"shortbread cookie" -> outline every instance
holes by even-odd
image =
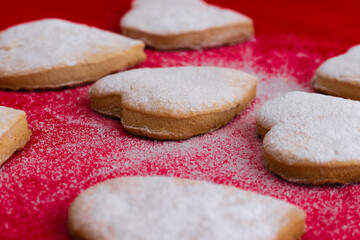
[[[235,116],[242,112],[255,96],[256,92],[257,78],[237,70],[213,67],[174,67],[172,68],[159,68],[155,69],[145,68],[128,71],[108,76],[98,81],[90,88],[89,93],[92,109],[103,114],[121,119],[121,123],[128,132],[137,135],[155,139],[172,140],[186,139],[196,135],[203,134],[220,127],[232,120]]]
[[[165,177],[126,177],[108,180],[98,184],[84,191],[74,200],[69,210],[69,229],[72,235],[77,239],[89,240],[93,239],[150,240],[166,240],[171,239],[196,240],[226,240],[240,239],[245,240],[260,240],[269,239],[274,240],[299,239],[305,229],[305,213],[299,208],[284,201],[242,190],[232,187],[199,181],[181,179]]]
[[[0,88],[13,89],[13,90],[24,89],[30,90],[35,89],[44,89],[71,86],[87,82],[92,82],[110,73],[125,69],[144,61],[145,55],[143,51],[144,45],[141,41],[133,40],[123,36],[95,28],[58,19],[47,19],[14,26],[4,31],[0,32]]]
[[[21,149],[25,147],[26,143],[30,140],[31,132],[32,131],[28,128],[28,124],[26,119],[26,115],[24,111],[14,109],[0,106],[0,166],[13,155],[14,152]]]
[[[127,36],[143,40],[147,45],[160,50],[181,49],[186,48],[195,49],[208,47],[212,47],[242,42],[251,38],[254,34],[253,22],[249,17],[229,9],[222,9],[218,7],[210,5],[201,0],[135,0],[132,5],[132,9],[123,17],[120,23],[122,29],[122,33]]]
[[[312,80],[312,86],[316,91],[336,96],[353,99],[354,100],[360,100],[360,45],[357,45],[349,50],[344,54],[327,60],[318,68],[314,77]]]
[[[256,116],[256,123],[259,135],[264,137],[263,145],[265,162],[268,169],[288,181],[309,184],[353,183],[360,182],[360,102],[318,94],[314,94],[302,92],[293,92],[269,101],[261,107]]]

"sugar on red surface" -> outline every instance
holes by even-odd
[[[87,92],[89,85],[53,91],[25,92],[0,91],[0,104],[26,111],[33,134],[25,149],[17,153],[0,168],[0,239],[70,239],[66,226],[68,206],[81,190],[109,178],[132,175],[162,175],[204,180],[231,185],[289,201],[303,208],[307,214],[307,230],[302,239],[360,239],[360,188],[358,184],[314,187],[289,183],[278,178],[265,169],[262,157],[262,141],[256,137],[254,115],[264,101],[285,92],[295,90],[312,91],[309,82],[315,70],[323,60],[343,52],[350,47],[360,42],[360,2],[356,0],[336,1],[265,0],[249,1],[233,1],[209,0],[210,3],[237,10],[251,17],[255,21],[256,37],[247,43],[198,51],[159,52],[147,49],[148,59],[138,67],[156,67],[194,65],[231,67],[256,75],[260,80],[257,98],[246,111],[223,128],[205,135],[178,142],[149,140],[135,137],[126,133],[117,120],[107,118],[93,112],[90,108]],[[120,33],[118,24],[120,17],[130,8],[130,1],[109,0],[99,1],[53,1],[37,0],[33,1],[3,1],[0,8],[0,30],[22,22],[48,17],[57,17],[87,24]]]

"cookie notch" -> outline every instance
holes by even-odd
[[[26,113],[20,110],[17,110],[10,108],[0,106],[0,167],[17,151],[25,147],[26,143],[30,140],[31,132],[32,131],[28,128],[28,124],[26,118]]]
[[[84,191],[71,203],[68,216],[69,222],[68,227],[71,234],[78,239],[116,239],[125,238],[133,239],[135,235],[139,236],[138,229],[142,229],[146,235],[142,239],[160,239],[165,235],[172,239],[176,239],[180,234],[182,239],[239,239],[239,235],[243,240],[258,239],[291,240],[299,239],[305,230],[305,219],[306,215],[303,210],[284,201],[231,187],[207,182],[165,177],[122,177],[108,180],[97,184]],[[227,226],[224,231],[222,225]],[[132,216],[127,212],[133,212]],[[103,209],[107,206],[112,208]]]
[[[357,64],[360,60],[360,45],[350,48],[346,53],[329,59],[320,65],[315,74],[311,82],[314,89],[318,92],[340,97],[347,98],[355,100],[360,100],[360,70]]]
[[[243,111],[256,95],[257,79],[247,74],[231,69],[208,67],[175,67],[177,68],[139,69],[129,71],[101,79],[89,89],[90,102],[93,110],[110,117],[120,118],[123,127],[131,134],[161,140],[182,140],[214,130],[226,124]],[[216,84],[224,90],[218,98],[209,95],[202,88],[209,90],[213,95],[216,88],[212,89],[211,84]],[[191,80],[195,84],[199,94],[204,98],[194,96],[191,87]],[[136,98],[146,98],[145,103]],[[136,84],[143,87],[137,90]],[[121,86],[120,81],[128,83]],[[225,97],[228,91],[230,98]],[[137,93],[137,97],[129,96]],[[195,97],[195,105],[191,100]],[[160,93],[156,94],[158,86]],[[142,91],[142,94],[135,92]],[[227,102],[222,102],[224,98]]]
[[[135,39],[140,39],[146,43],[150,47],[160,50],[195,49],[214,47],[244,42],[250,39],[254,36],[254,32],[253,21],[248,17],[240,13],[228,9],[224,9],[208,4],[201,0],[188,0],[180,1],[158,0],[154,1],[142,0],[135,0],[132,5],[132,9],[124,16],[120,22],[121,29],[123,34]],[[149,13],[149,8],[153,11],[161,12],[162,15]]]
[[[137,40],[133,40],[117,34],[80,24],[74,23],[59,19],[46,19],[17,25],[5,30],[0,33],[0,78],[0,88],[14,90],[25,89],[23,90],[50,89],[73,86],[94,81],[111,73],[123,70],[136,65],[144,61],[146,57],[144,51],[144,43]]]
[[[291,182],[315,185],[324,184],[344,184],[360,182],[360,149],[359,145],[360,139],[360,103],[335,97],[299,92],[292,92],[267,102],[261,107],[256,116],[257,133],[263,140],[264,158],[266,167],[272,172],[284,179]]]

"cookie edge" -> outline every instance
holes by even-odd
[[[360,101],[360,83],[358,84],[355,83],[350,81],[345,81],[341,79],[327,77],[327,76],[316,73],[314,77],[312,78],[311,83],[312,86],[315,91],[326,94],[334,96],[339,97]]]
[[[0,145],[5,147],[4,148],[0,150],[4,153],[4,157],[0,159],[0,167],[8,160],[10,159],[15,152],[20,150],[24,148],[29,141],[32,134],[31,130],[29,129],[28,124],[26,117],[26,113],[24,111],[13,109],[20,112],[17,118],[13,123],[0,137]]]
[[[129,109],[123,106],[120,95],[97,96],[90,95],[90,104],[92,109],[97,112],[110,117],[119,118],[125,130],[134,135],[159,140],[184,140],[194,136],[204,134],[221,127],[232,121],[235,117],[243,112],[256,96],[257,81],[254,81],[248,93],[243,97],[239,103],[232,107],[211,113],[205,113],[192,116],[180,117],[178,118],[147,114],[136,110]],[[194,126],[189,131],[188,126]],[[136,124],[134,128],[134,123]]]
[[[144,41],[147,46],[159,50],[172,50],[191,49],[195,50],[197,49],[217,47],[242,43],[251,39],[254,35],[254,29],[253,22],[251,19],[247,22],[240,22],[231,24],[227,24],[222,26],[209,28],[201,31],[192,31],[176,34],[158,34],[142,31],[142,30],[124,26],[121,25],[122,34],[126,36]]]
[[[20,90],[25,90],[30,91],[40,89],[53,89],[65,87],[70,87],[86,83],[93,82],[111,73],[124,70],[145,61],[146,57],[144,50],[144,43],[132,45],[129,49],[120,52],[115,56],[109,57],[99,62],[95,60],[88,64],[80,64],[75,66],[47,69],[29,74],[11,76],[0,78],[0,89]]]

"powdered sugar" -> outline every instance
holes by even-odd
[[[359,102],[317,94],[312,94],[301,92],[293,92],[267,102],[263,105],[257,114],[256,121],[261,125],[267,129],[271,129],[264,139],[264,148],[274,151],[279,160],[291,163],[307,162],[324,163],[349,162],[359,161],[360,151],[360,104]]]
[[[231,187],[216,185],[210,183],[162,177],[129,177],[110,180],[99,184],[82,193],[72,209],[74,225],[81,225],[95,232],[100,236],[107,239],[146,239],[150,240],[161,239],[215,239],[239,239],[239,235],[243,239],[275,239],[280,230],[291,221],[288,217],[289,212],[295,211],[304,217],[302,212],[286,202],[244,191]]]
[[[137,69],[108,76],[98,81],[89,91],[90,96],[95,95],[103,96],[116,94],[122,96],[122,104],[127,108],[152,114],[158,114],[168,116],[183,117],[219,111],[234,107],[242,101],[250,93],[248,93],[257,83],[256,78],[248,74],[231,69],[211,67],[173,67],[175,68],[141,69]]]
[[[32,73],[49,69],[56,67],[67,67],[76,65],[93,63],[96,59],[112,57],[114,52],[123,51],[136,44],[143,44],[139,41],[130,39],[123,36],[106,31],[80,24],[77,24],[58,19],[46,19],[42,20],[18,25],[8,29],[0,33],[0,77],[18,75]]]
[[[344,54],[329,59],[324,62],[318,69],[316,73],[333,79],[335,78],[339,81],[346,81],[355,83],[360,84],[360,45],[351,48]]]
[[[149,0],[137,0],[133,2],[133,8],[121,19],[121,26],[129,28],[138,29],[142,31],[157,34],[177,34],[186,32],[206,30],[206,29],[216,27],[233,24],[241,22],[247,23],[251,22],[251,19],[241,14],[231,10],[218,8],[218,7],[209,5],[201,0],[157,0],[153,1]]]
[[[24,115],[24,113],[23,111],[5,107],[1,106],[0,107],[0,136],[6,132],[15,122],[18,118]]]
[[[163,67],[189,65],[206,66],[219,66],[237,69],[255,75],[259,80],[257,97],[247,109],[230,123],[214,132],[182,141],[155,141],[139,138],[126,133],[119,121],[102,116],[91,110],[87,93],[89,85],[63,90],[40,92],[20,92],[0,91],[0,104],[26,111],[33,134],[31,140],[23,150],[18,152],[0,168],[0,219],[1,239],[70,239],[67,229],[68,208],[71,201],[83,190],[94,184],[110,178],[132,175],[161,175],[203,180],[230,185],[286,200],[299,206],[307,211],[307,231],[302,239],[358,239],[360,235],[359,228],[360,219],[356,213],[360,212],[359,198],[360,184],[313,187],[289,183],[278,178],[265,169],[263,160],[262,141],[256,136],[255,113],[267,100],[289,91],[312,91],[309,82],[318,63],[315,59],[323,59],[334,46],[333,41],[317,41],[304,37],[290,36],[291,44],[289,45],[288,35],[264,35],[246,43],[227,47],[197,51],[159,52],[146,49],[148,59],[140,67]],[[310,57],[299,59],[296,55],[300,52],[306,52]],[[314,49],[318,45],[325,51],[323,55]]]

